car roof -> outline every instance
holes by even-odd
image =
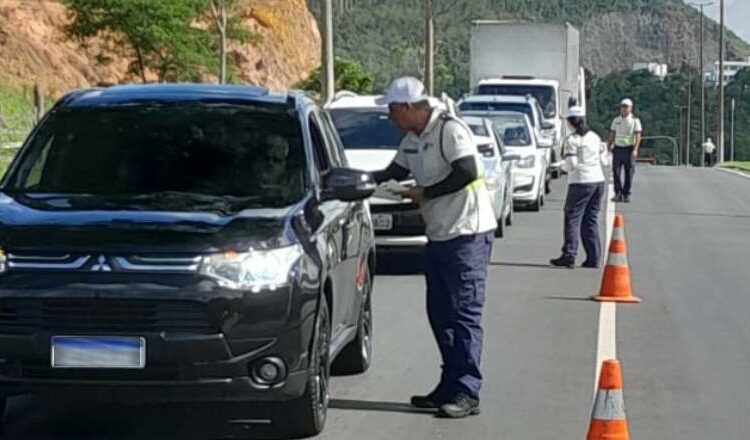
[[[377,101],[383,95],[357,95],[352,92],[342,91],[343,92],[338,92],[332,101],[326,105],[326,109],[342,109],[365,108],[374,108],[387,109],[387,106],[378,104]]]
[[[462,118],[467,124],[474,125],[483,125],[487,123],[487,121],[485,117],[478,115],[467,115],[465,116],[461,116],[461,120]]]
[[[514,85],[549,86],[554,86],[559,85],[559,82],[555,80],[520,77],[506,77],[504,78],[488,78],[480,80],[477,84],[477,86],[490,85]]]
[[[146,101],[169,102],[208,102],[245,103],[271,103],[282,104],[289,103],[294,104],[299,100],[313,102],[301,92],[295,91],[284,93],[273,93],[264,88],[245,85],[182,84],[146,84],[142,85],[125,85],[102,88],[78,90],[70,93],[60,101],[64,107],[94,107],[142,102]]]
[[[462,102],[493,102],[506,103],[523,104],[527,104],[536,100],[535,98],[528,96],[499,95],[498,95],[471,95],[464,98]]]

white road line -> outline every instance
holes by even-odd
[[[716,168],[719,170],[723,172],[729,173],[740,176],[747,179],[750,179],[750,174],[743,172],[727,168]]]
[[[616,339],[616,303],[601,303],[600,307],[597,340],[596,365],[592,401],[596,398],[599,378],[603,361],[617,358]],[[605,264],[609,253],[609,247],[612,237],[614,222],[616,211],[616,204],[610,200],[615,196],[613,183],[610,183],[606,204],[606,221]]]

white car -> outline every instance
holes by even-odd
[[[485,182],[492,201],[493,208],[498,224],[495,236],[502,237],[506,227],[511,225],[513,221],[513,196],[514,180],[513,161],[520,157],[507,153],[501,139],[494,129],[491,121],[485,118],[472,116],[466,116],[461,119],[471,128],[477,148],[483,159]]]
[[[543,148],[548,165],[548,175],[545,179],[545,193],[550,193],[551,188],[550,181],[553,174],[551,165],[556,162],[559,155],[555,150],[556,141],[555,136],[555,125],[545,121],[543,117],[543,113],[539,103],[534,97],[528,96],[470,95],[459,102],[458,106],[462,114],[469,112],[516,112],[526,114],[531,124],[531,131],[534,135],[536,144]]]
[[[545,203],[545,183],[548,177],[547,147],[538,146],[529,118],[524,113],[510,112],[464,112],[463,115],[481,116],[490,120],[496,134],[501,137],[507,154],[519,156],[519,159],[513,162],[514,184],[513,198],[516,206],[529,209],[538,212]]]
[[[362,96],[349,92],[339,92],[333,100],[325,106],[331,116],[344,145],[347,160],[352,168],[368,171],[375,171],[385,169],[395,157],[404,135],[389,118],[387,106],[378,105],[376,101],[381,96]],[[409,200],[398,201],[382,198],[371,198],[369,202],[375,232],[378,251],[409,251],[427,244],[424,225],[419,207]]]

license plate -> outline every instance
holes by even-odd
[[[51,364],[53,368],[80,368],[103,369],[141,369],[145,367],[145,339],[138,337],[83,337],[53,336],[51,342]]]
[[[373,225],[374,229],[378,231],[391,230],[393,227],[393,216],[390,214],[374,214],[372,217],[373,221]]]

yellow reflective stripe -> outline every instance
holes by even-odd
[[[627,142],[625,143],[631,144],[631,145],[635,143],[635,135],[617,135],[616,137],[616,141]]]
[[[469,184],[466,188],[469,189],[474,190],[482,188],[486,186],[486,182],[485,181],[484,176],[480,176],[479,178]]]

